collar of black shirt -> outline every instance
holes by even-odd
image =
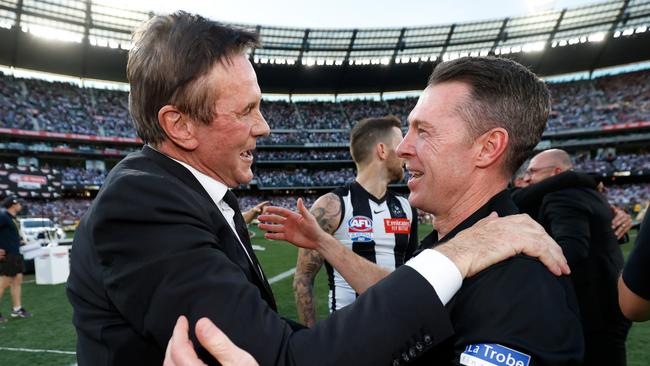
[[[497,212],[498,216],[500,217],[518,214],[519,210],[512,200],[508,190],[504,190],[494,196],[484,205],[457,226],[446,235],[442,239],[438,240],[438,234],[436,229],[422,240],[420,245],[420,249],[425,249],[434,247],[448,241],[460,232],[472,226],[482,219],[486,217],[492,212]]]

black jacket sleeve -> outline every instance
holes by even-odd
[[[591,238],[590,221],[590,207],[577,199],[571,194],[572,190],[562,190],[545,195],[539,214],[539,221],[549,230],[549,234],[561,247],[570,266],[574,265],[587,258],[589,254]]]

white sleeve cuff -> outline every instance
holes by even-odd
[[[407,262],[406,264],[415,270],[421,275],[430,283],[444,306],[445,306],[460,288],[463,280],[459,270],[453,262],[443,254],[432,249],[426,249],[418,255]]]

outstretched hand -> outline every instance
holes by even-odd
[[[266,207],[269,203],[269,201],[262,201],[250,209],[242,213],[242,217],[243,216],[246,223],[246,224],[250,224],[253,220],[263,213]]]
[[[300,197],[297,202],[297,212],[292,211],[281,207],[272,206],[268,206],[263,214],[258,217],[259,222],[258,226],[261,230],[268,231],[264,234],[266,239],[281,240],[287,241],[301,248],[314,249],[318,249],[319,244],[324,236],[329,235],[322,230],[315,218],[304,205],[303,201]]]
[[[542,226],[525,214],[515,215],[500,218],[493,213],[462,232],[446,243],[435,248],[454,262],[459,269],[463,278],[472,276],[486,268],[518,254],[523,254],[537,258],[555,275],[570,274],[570,270],[561,248],[546,232]]]

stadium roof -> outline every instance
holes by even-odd
[[[544,75],[586,70],[650,59],[650,0],[615,0],[574,8],[549,11],[532,15],[443,25],[393,28],[351,29],[321,29],[239,25],[260,32],[263,46],[253,51],[250,56],[256,67],[264,92],[348,92],[401,90],[421,88],[433,66],[438,62],[468,55],[501,55],[518,60]],[[0,64],[96,79],[125,81],[126,52],[131,48],[130,37],[135,27],[154,14],[120,8],[89,0],[0,0]]]

